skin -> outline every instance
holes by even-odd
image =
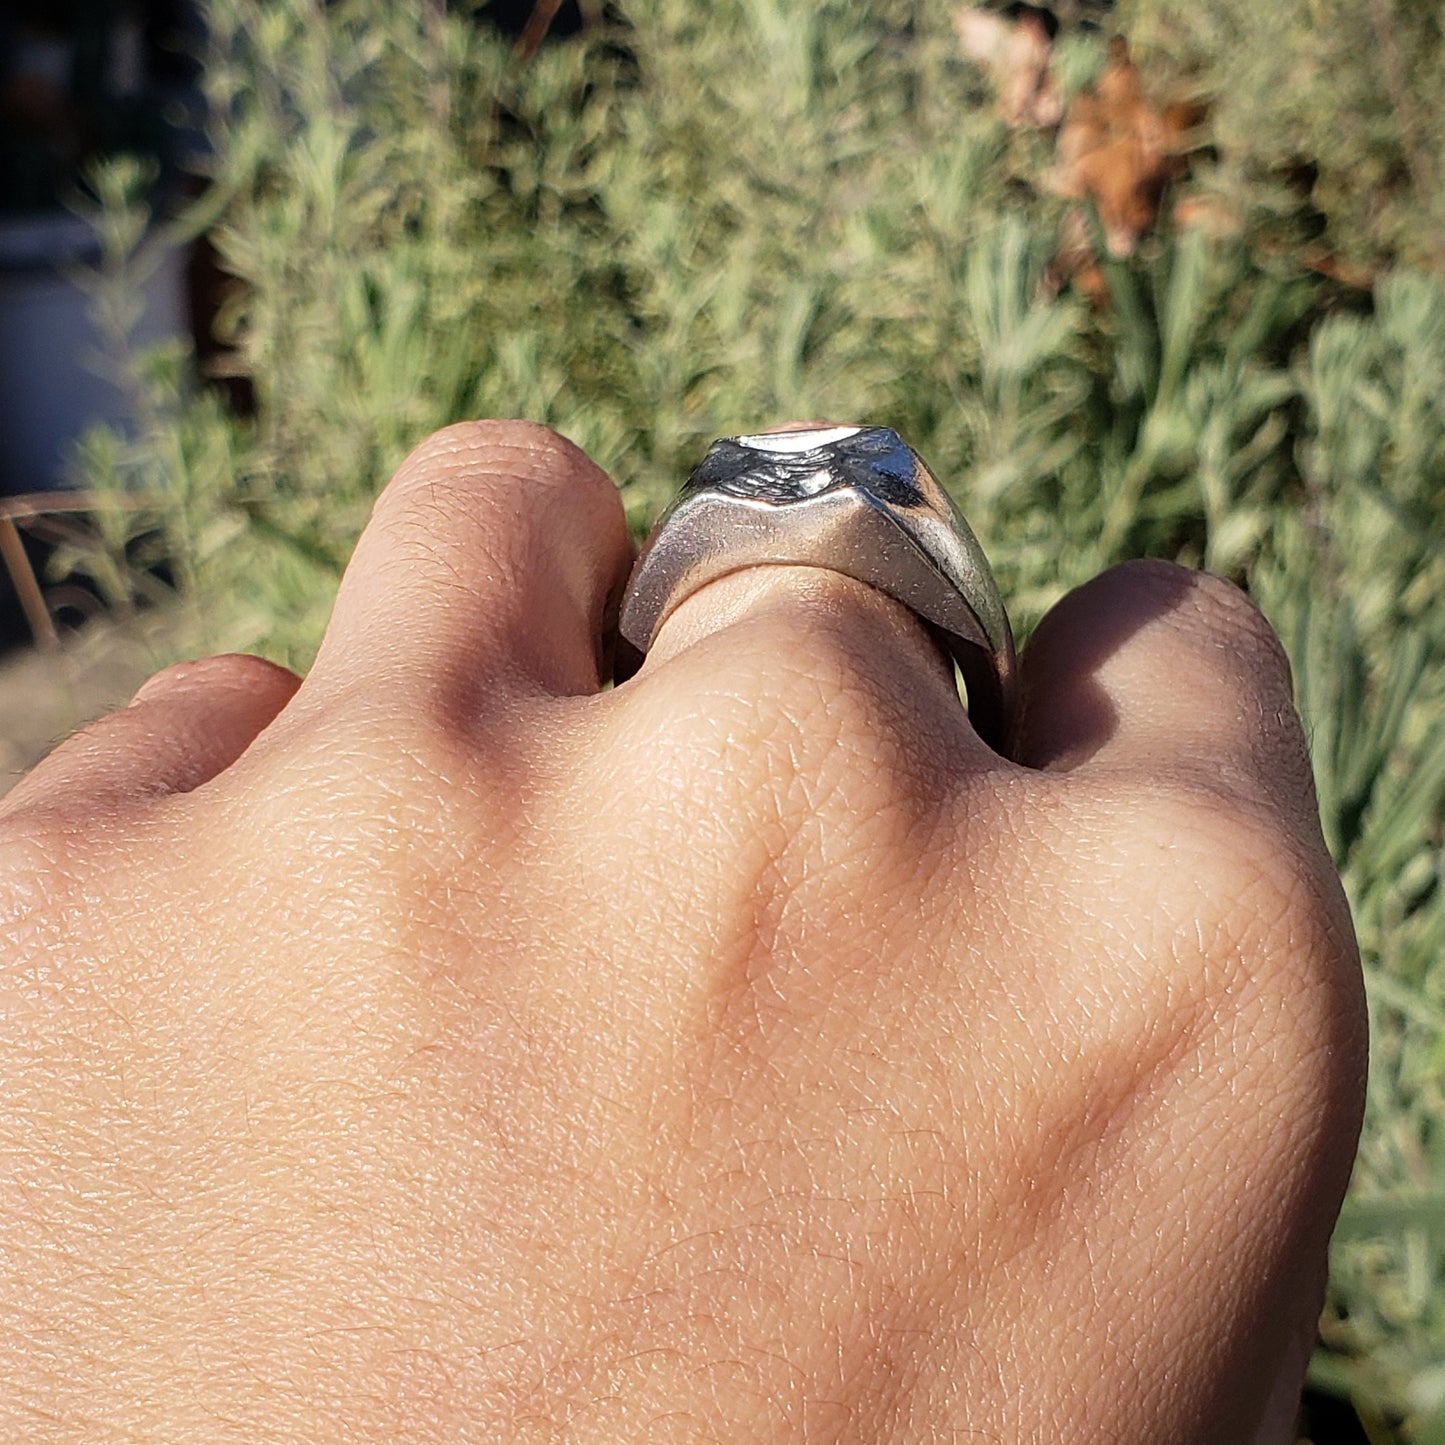
[[[931,644],[908,612],[852,580],[814,569],[760,568],[708,586],[678,609],[638,677],[600,692],[604,621],[630,550],[614,486],[577,449],[534,425],[486,423],[449,428],[418,448],[377,504],[306,681],[252,658],[217,657],[161,672],[126,707],[59,746],[0,805],[0,1438],[33,1441],[1236,1441],[1285,1439],[1321,1299],[1326,1242],[1349,1172],[1363,1095],[1363,1004],[1351,922],[1322,843],[1285,661],[1269,627],[1226,583],[1154,562],[1115,569],[1059,603],[1026,649],[1020,762],[1003,761],[976,738]]]

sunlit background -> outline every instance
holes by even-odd
[[[69,727],[120,701],[156,665],[199,651],[246,648],[304,669],[368,504],[405,452],[435,426],[464,416],[521,415],[554,424],[612,470],[639,533],[713,437],[804,415],[896,426],[953,490],[992,558],[1022,634],[1063,591],[1119,558],[1154,553],[1215,570],[1249,589],[1284,637],[1312,740],[1324,826],[1355,908],[1371,994],[1373,1057],[1367,1130],[1337,1243],[1303,1431],[1316,1441],[1445,1442],[1445,986],[1441,840],[1445,771],[1445,174],[1445,32],[1436,0],[1163,0],[966,7],[935,0],[665,0],[468,7],[369,0],[19,0],[0,16],[0,763],[7,780]]]

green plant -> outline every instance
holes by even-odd
[[[1231,193],[1261,243],[1337,252],[1368,267],[1396,259],[1440,270],[1445,264],[1445,176],[1439,164],[1445,137],[1445,24],[1435,0],[1287,0],[1270,6],[1227,0],[1199,6],[1183,0],[1124,0],[1117,20],[1145,55],[1173,71],[1175,83],[1213,97],[1212,125],[1220,154],[1219,184]]]

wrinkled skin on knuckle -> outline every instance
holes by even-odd
[[[547,822],[553,837],[598,801],[625,850],[630,909],[661,943],[662,967],[687,1017],[670,1025],[739,1047],[750,1030],[779,1026],[894,965],[916,923],[927,878],[937,871],[947,839],[939,800],[944,763],[915,726],[900,723],[893,701],[811,640],[783,638],[760,654],[769,685],[759,686],[747,663],[708,675],[690,686],[638,692],[606,722],[607,737],[582,749],[577,790],[562,792],[559,816]],[[589,828],[578,824],[573,878],[586,899],[615,891],[621,859],[596,852]],[[808,970],[793,966],[801,958],[827,961]]]
[[[1321,844],[1286,813],[1225,788],[1154,781],[1144,787],[1112,784],[1102,796],[1073,805],[1064,830],[1090,838],[1092,887],[1083,875],[1063,889],[1102,917],[1116,919],[1127,964],[1141,991],[1112,990],[1106,1000],[1127,1013],[1136,997],[1150,999],[1145,1015],[1189,1022],[1197,1041],[1219,1047],[1224,1067],[1235,1068],[1248,1080],[1259,1070],[1309,1080],[1320,1076],[1309,1064],[1321,1046],[1340,1055],[1332,1074],[1342,1076],[1344,1094],[1357,1084],[1361,1050],[1358,957],[1342,889]],[[1106,897],[1097,896],[1101,879],[1116,880]],[[1056,860],[1052,876],[1060,878],[1064,866]]]

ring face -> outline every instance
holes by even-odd
[[[740,436],[716,440],[651,533],[633,568],[620,613],[619,682],[636,670],[661,626],[681,602],[712,580],[749,567],[774,564],[813,566],[833,570],[873,586],[914,611],[958,665],[967,686],[970,718],[982,738],[1006,754],[1016,711],[1015,655],[1011,629],[991,571],[977,540],[941,485],[895,431],[884,427],[846,426]]]
[[[770,501],[778,505],[800,501],[834,488],[852,486],[865,488],[880,501],[907,508],[927,504],[917,480],[917,459],[895,431],[887,428],[842,427],[719,439],[711,445],[703,461],[684,484],[681,495],[707,488],[746,498]],[[811,440],[811,445],[791,445],[793,439]]]

